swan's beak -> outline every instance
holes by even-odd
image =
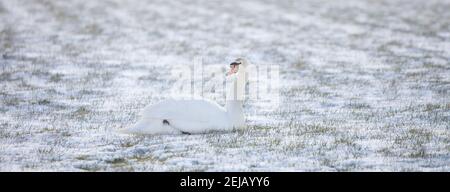
[[[230,68],[229,72],[227,72],[226,76],[227,76],[237,73],[239,69],[239,64],[241,63],[236,63],[234,62],[230,64]]]

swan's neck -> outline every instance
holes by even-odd
[[[245,71],[242,70],[236,74],[230,76],[227,80],[227,95],[225,108],[226,108],[229,118],[233,125],[233,127],[237,128],[244,127],[245,125],[245,120],[243,110],[243,103],[245,91]]]
[[[241,100],[229,100],[227,101],[226,102],[225,107],[227,111],[228,116],[233,125],[233,127],[238,128],[245,126],[245,119],[243,109],[243,101]]]
[[[225,107],[228,113],[236,113],[238,114],[243,113],[243,102],[240,100],[229,100],[227,101],[226,102]]]
[[[243,68],[242,71],[240,71],[236,74],[231,75],[227,77],[227,81],[226,83],[227,89],[226,100],[229,101],[243,101],[245,98],[245,89],[246,81],[245,72]]]

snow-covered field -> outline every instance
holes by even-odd
[[[406,1],[392,0],[336,1],[308,0],[304,1],[272,0],[251,1],[187,0],[168,1],[160,0],[97,1],[79,0],[62,1],[40,0],[0,0],[0,171],[450,171],[450,0],[424,0]],[[145,105],[155,103],[167,97],[167,91],[177,79],[171,75],[172,66],[191,62],[197,58],[202,58],[205,64],[227,64],[238,56],[244,56],[254,64],[270,63],[280,67],[280,107],[274,108],[256,100],[244,103],[249,129],[225,133],[214,133],[199,135],[133,136],[118,134],[116,130],[132,125],[139,117],[139,112]]]

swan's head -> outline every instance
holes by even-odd
[[[227,76],[230,75],[237,74],[235,73],[241,72],[245,70],[245,68],[248,64],[247,60],[246,60],[242,58],[238,58],[230,64],[230,69],[228,73],[227,72]]]
[[[242,58],[238,58],[230,64],[230,69],[228,73],[227,71],[227,78],[226,76],[227,82],[227,100],[232,100],[236,101],[237,100],[241,101],[244,100],[245,88],[247,78],[246,77],[247,73],[246,70],[248,63],[248,61]]]

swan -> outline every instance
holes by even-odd
[[[230,64],[230,70],[226,73],[227,85],[226,103],[224,107],[212,101],[205,99],[189,100],[171,99],[165,100],[156,104],[147,106],[142,110],[140,120],[133,126],[121,131],[130,134],[149,134],[153,135],[164,134],[195,134],[206,133],[214,131],[230,131],[234,129],[241,129],[246,127],[245,122],[245,117],[243,111],[243,101],[245,92],[247,60],[239,58]]]

